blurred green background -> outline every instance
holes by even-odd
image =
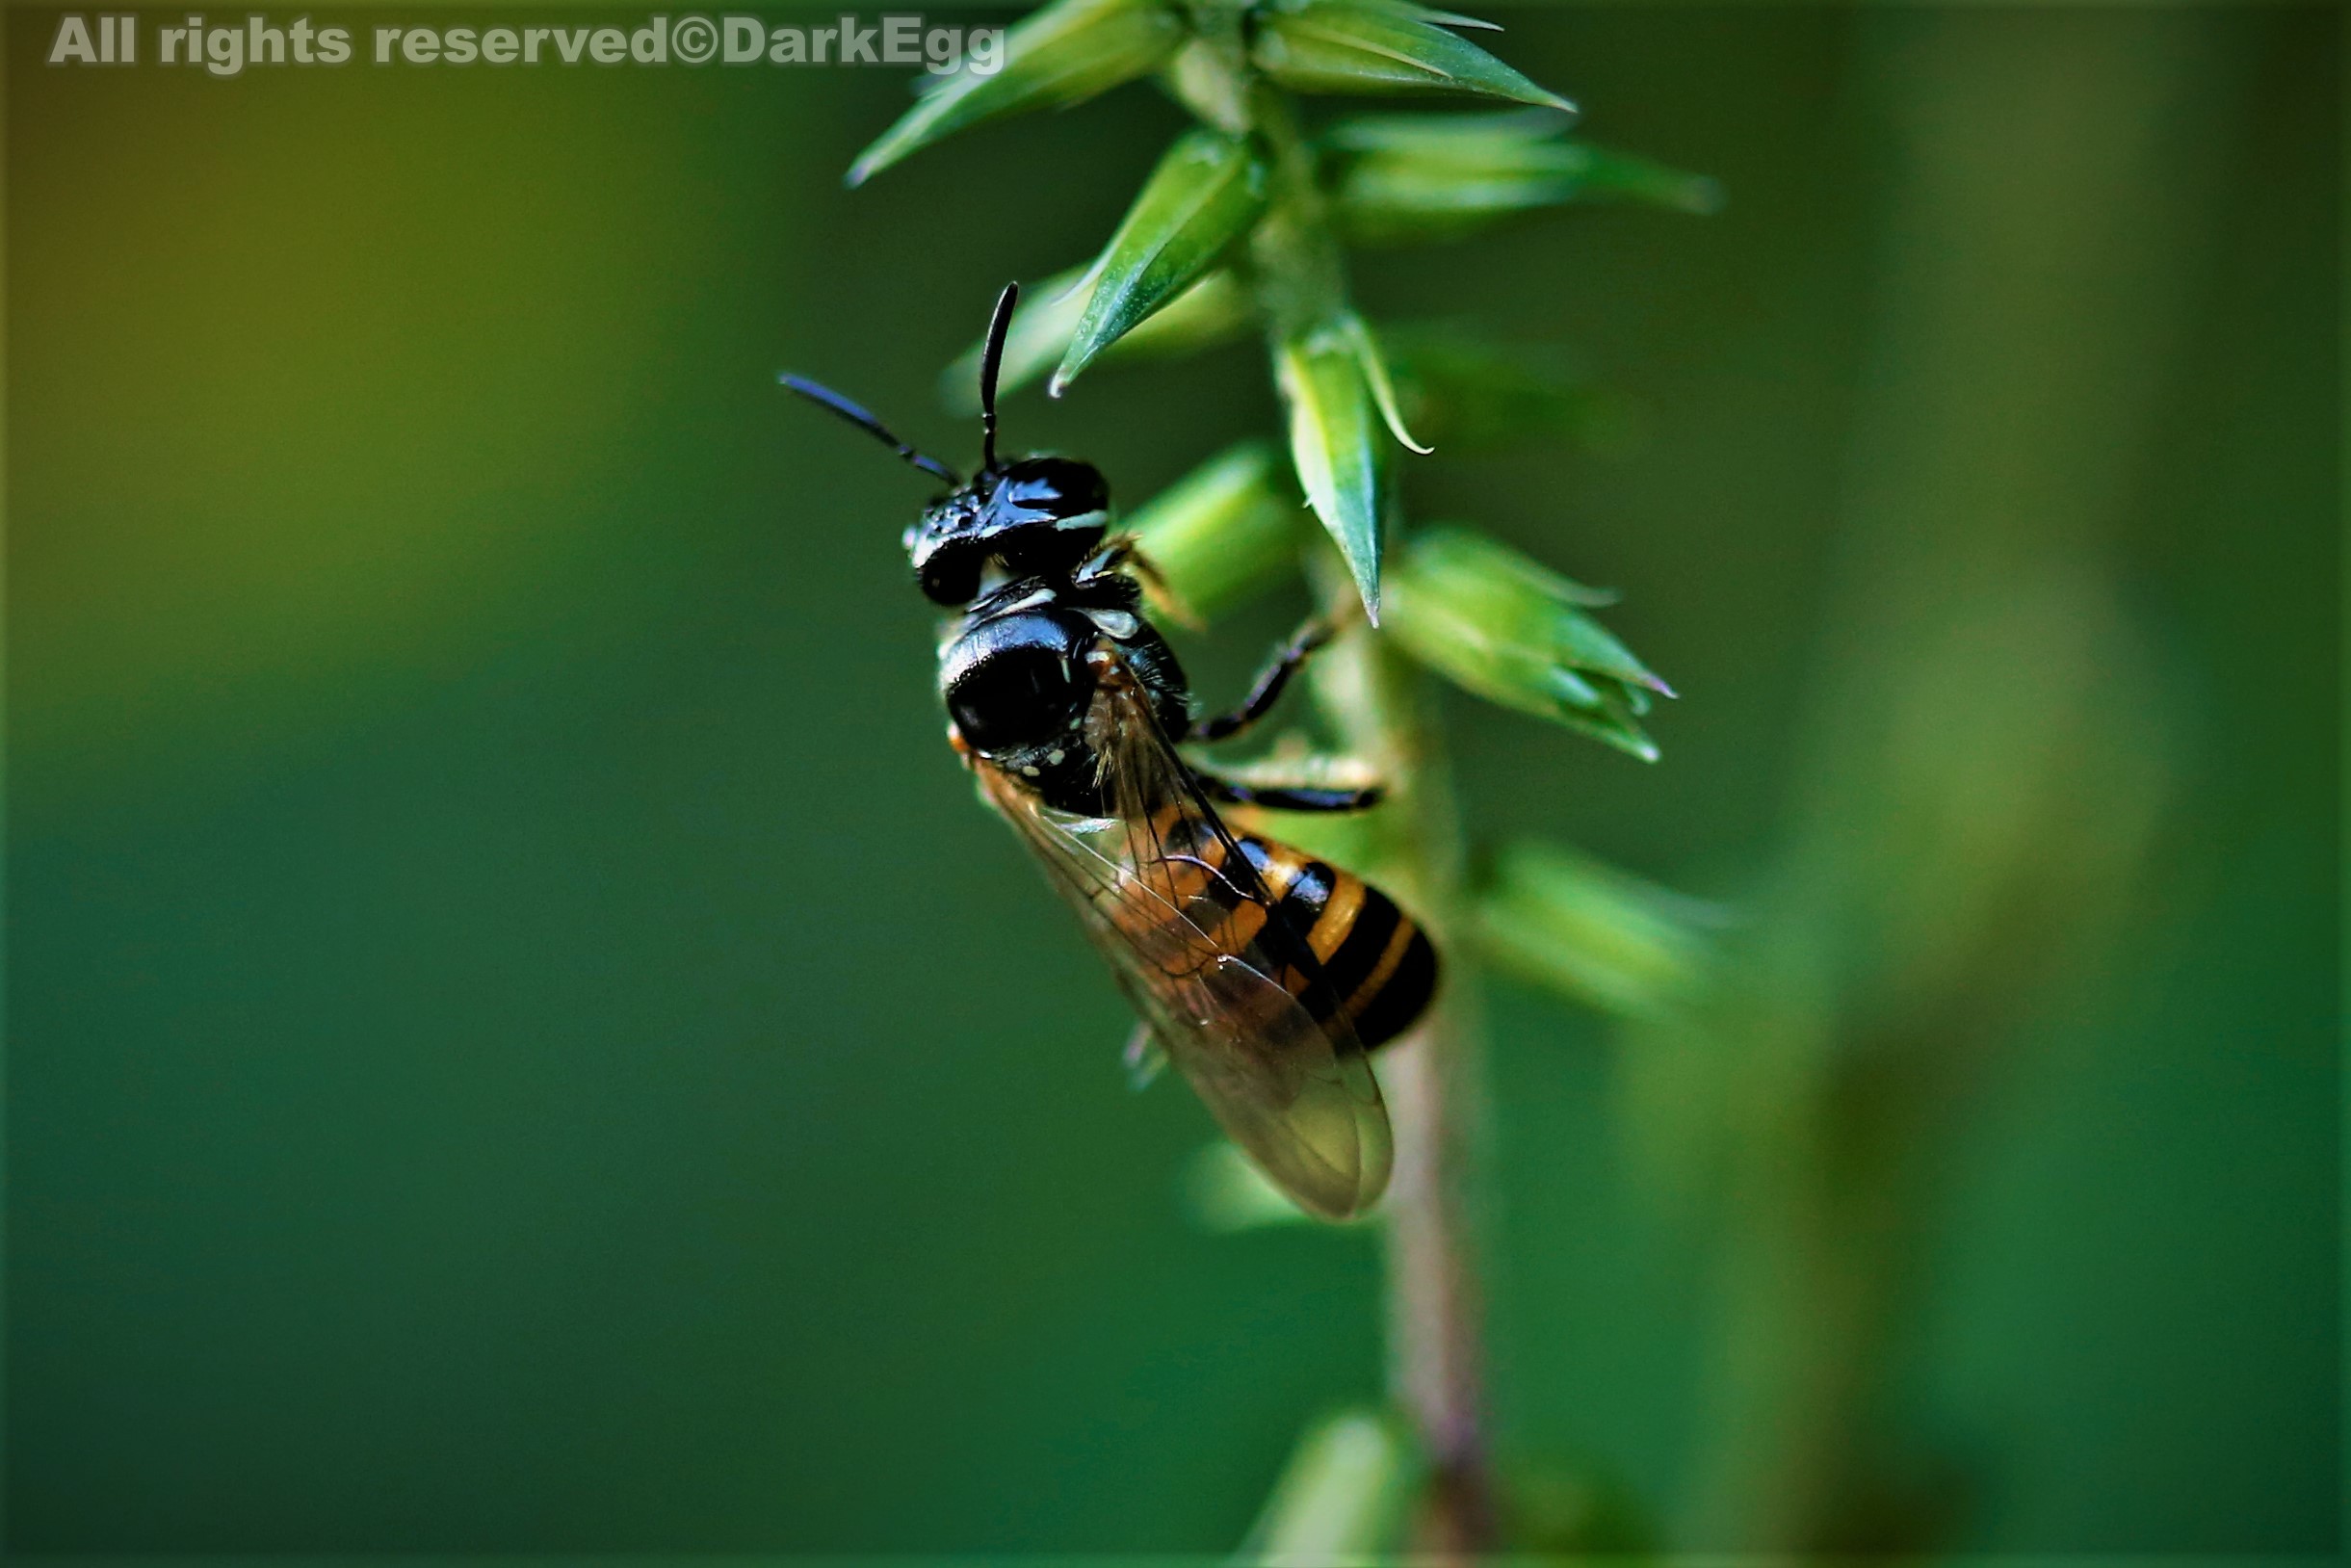
[[[1209,1123],[1181,1090],[1123,1091],[1118,997],[940,742],[926,609],[896,542],[923,483],[773,387],[784,365],[838,383],[953,461],[976,442],[933,394],[1000,286],[1088,256],[1182,118],[1150,89],[959,139],[848,195],[838,172],[905,100],[894,69],[48,69],[54,11],[9,13],[7,1541],[17,1551],[1222,1551],[1240,1538],[1303,1421],[1379,1387],[1377,1253],[1364,1233],[1199,1234],[1175,1189]],[[1690,1547],[1920,1539],[1972,1552],[2333,1552],[2338,1493],[2338,17],[2334,9],[1668,7],[1508,8],[1504,56],[1582,103],[1593,138],[1721,178],[1718,218],[1585,209],[1458,246],[1365,257],[1358,292],[1379,318],[1460,317],[1563,347],[1639,415],[1614,448],[1415,464],[1415,512],[1465,517],[1628,599],[1611,622],[1677,688],[1653,768],[1461,699],[1448,710],[1479,833],[1546,832],[1739,911],[1722,945],[1749,976],[1695,1034],[1619,1030],[1506,982],[1493,988],[1495,1401],[1510,1453],[1623,1494],[1656,1537]],[[1260,355],[1243,348],[1012,404],[1011,439],[1091,455],[1130,504],[1275,416]],[[1795,1014],[1903,1018],[1918,995],[1984,999],[1963,1073],[1901,1053],[1840,1116],[1885,1145],[1846,1165],[1736,1130],[1742,1105],[1816,1103],[1752,1069]],[[1903,1524],[1784,1525],[1757,1496],[1886,1456]],[[1295,606],[1275,604],[1186,649],[1210,694],[1232,692]],[[1890,980],[1892,948],[1959,967],[1915,995]],[[1842,1319],[1826,1279],[1898,1282]],[[1812,1225],[1818,1194],[1898,1202]]]

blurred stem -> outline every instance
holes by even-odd
[[[1982,15],[1921,12],[1863,17],[1863,64],[1883,95],[1903,170],[1885,222],[1879,322],[1857,416],[1840,550],[1822,631],[1827,664],[1807,725],[1789,835],[1744,977],[1719,1009],[1732,1227],[1721,1284],[1724,1316],[1691,1549],[1767,1553],[1930,1551],[1955,1528],[1972,1477],[1947,1455],[1894,1445],[1903,1372],[1922,1329],[1932,1223],[1948,1177],[1952,1134],[1978,1088],[2017,1048],[2024,1002],[2107,930],[2161,794],[2160,686],[2143,661],[2102,558],[2103,540],[2129,510],[2190,277],[2211,164],[2183,137],[2179,106],[2229,89],[2233,65],[2199,19],[2033,17],[2029,39]]]
[[[1430,1486],[1417,1548],[1443,1555],[1467,1555],[1495,1544],[1494,1507],[1484,1419],[1483,1304],[1476,1248],[1473,1195],[1479,1164],[1481,1021],[1463,942],[1464,844],[1447,759],[1424,681],[1385,640],[1361,627],[1329,650],[1317,673],[1319,693],[1349,752],[1368,761],[1391,790],[1388,829],[1381,842],[1381,873],[1431,931],[1447,954],[1449,978],[1425,1024],[1387,1051],[1381,1077],[1397,1129],[1397,1165],[1386,1206],[1391,1391],[1413,1421],[1428,1460]],[[1328,552],[1325,597],[1333,614],[1357,607],[1355,583]]]
[[[1471,1235],[1468,1189],[1475,1163],[1476,1029],[1453,915],[1462,896],[1462,838],[1442,747],[1416,675],[1379,637],[1361,627],[1323,656],[1319,690],[1349,748],[1375,768],[1393,793],[1386,813],[1393,835],[1381,869],[1449,954],[1451,976],[1426,1024],[1388,1051],[1382,1078],[1398,1135],[1398,1164],[1387,1200],[1391,1395],[1411,1419],[1429,1466],[1430,1487],[1418,1527],[1418,1549],[1450,1557],[1481,1551],[1495,1540],[1484,1425],[1481,1297]],[[1202,119],[1234,133],[1255,135],[1269,164],[1268,211],[1251,239],[1245,273],[1273,344],[1344,317],[1348,307],[1344,251],[1316,178],[1315,157],[1289,96],[1259,76],[1248,60],[1237,6],[1201,0],[1193,7],[1197,38],[1171,74],[1174,90]],[[1356,588],[1342,570],[1322,585],[1331,613],[1343,624],[1357,613]]]

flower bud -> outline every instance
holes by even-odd
[[[1465,529],[1442,528],[1416,537],[1390,582],[1390,630],[1415,658],[1473,693],[1502,704],[1554,719],[1649,762],[1657,759],[1658,749],[1636,721],[1650,710],[1652,694],[1674,694],[1586,612],[1610,596],[1577,585],[1508,548]]]

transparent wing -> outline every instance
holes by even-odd
[[[1055,885],[1069,898],[1143,1022],[1234,1140],[1301,1207],[1330,1219],[1360,1215],[1384,1191],[1393,1156],[1389,1123],[1371,1066],[1303,932],[1293,928],[1254,860],[1203,798],[1189,770],[1156,722],[1138,684],[1113,655],[1086,722],[1116,809],[1110,819],[1080,819],[1054,812],[983,759],[973,759],[984,791],[1037,855]]]

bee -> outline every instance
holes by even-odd
[[[917,584],[927,599],[953,612],[939,646],[938,681],[953,749],[1079,916],[1140,1019],[1128,1058],[1140,1070],[1172,1060],[1234,1141],[1304,1210],[1333,1220],[1363,1214],[1383,1192],[1393,1161],[1392,1134],[1369,1053],[1410,1029],[1429,1005],[1438,980],[1438,954],[1426,935],[1390,898],[1352,875],[1223,819],[1218,805],[1325,812],[1365,810],[1379,791],[1246,784],[1191,763],[1180,747],[1235,738],[1262,719],[1330,631],[1312,620],[1287,642],[1235,712],[1199,719],[1178,659],[1145,614],[1143,585],[1155,575],[1131,536],[1114,533],[1108,484],[1093,464],[1054,455],[1000,459],[995,392],[1019,287],[1013,284],[997,301],[981,361],[982,463],[970,480],[901,441],[866,409],[816,382],[785,374],[782,384],[862,429],[949,487],[903,535]]]

